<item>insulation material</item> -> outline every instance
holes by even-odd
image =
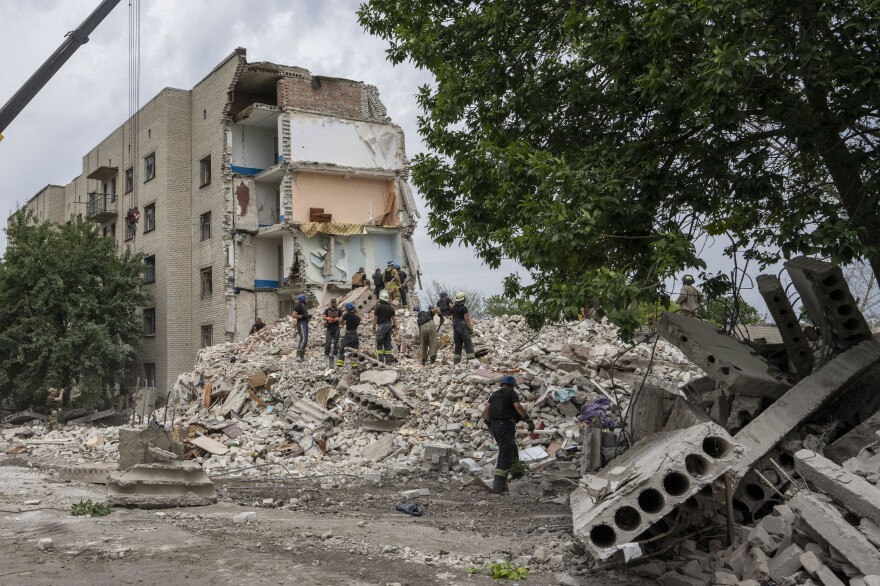
[[[400,170],[403,166],[403,158],[398,150],[399,134],[392,126],[297,113],[291,113],[291,152],[293,160],[307,162],[331,163],[335,165],[366,169]]]
[[[308,237],[312,237],[319,233],[326,234],[330,234],[340,236],[346,236],[362,234],[365,232],[363,225],[353,224],[345,224],[334,222],[307,222],[299,225],[299,229]]]

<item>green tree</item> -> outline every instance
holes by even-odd
[[[494,294],[487,298],[485,304],[486,312],[489,316],[498,317],[505,315],[526,315],[530,306],[527,300],[519,299],[510,299],[502,295]]]
[[[19,408],[44,399],[48,387],[79,388],[81,404],[93,404],[107,398],[115,387],[128,384],[131,364],[144,327],[135,311],[149,300],[144,290],[142,256],[128,251],[118,254],[113,240],[100,236],[97,225],[78,217],[65,224],[35,223],[33,214],[20,210],[10,219],[7,229],[7,250],[0,264],[0,399]]]
[[[733,295],[728,295],[721,297],[708,299],[698,311],[698,315],[711,322],[728,330],[732,331],[737,324],[758,324],[764,321],[763,317],[757,309],[749,304],[740,296],[735,304]]]
[[[412,178],[430,206],[428,233],[441,245],[465,242],[491,267],[510,257],[530,272],[534,283],[526,286],[514,275],[505,280],[505,296],[535,299],[529,321],[575,313],[585,298],[594,298],[627,337],[636,326],[638,301],[653,302],[663,281],[686,267],[705,268],[694,247],[701,238],[724,235],[732,241],[726,252],[741,251],[762,264],[799,253],[820,255],[842,263],[862,256],[880,272],[880,215],[878,211],[880,140],[880,3],[876,0],[805,0],[796,4],[779,0],[634,2],[561,0],[370,0],[361,6],[358,19],[367,31],[389,41],[388,58],[395,64],[408,61],[432,73],[436,81],[419,89],[419,131],[430,152],[415,157]]]

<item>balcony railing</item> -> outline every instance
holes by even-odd
[[[114,218],[117,214],[117,196],[114,194],[91,192],[87,203],[86,216],[99,222]]]

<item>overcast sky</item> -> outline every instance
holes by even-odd
[[[356,21],[358,1],[274,0],[237,1],[225,0],[145,0],[141,2],[141,105],[145,104],[164,87],[190,89],[238,46],[246,48],[248,60],[273,62],[304,67],[316,74],[359,80],[376,85],[392,120],[403,127],[409,157],[424,149],[416,130],[417,105],[414,97],[419,86],[431,80],[430,74],[407,65],[393,67],[385,60],[385,42],[366,34]],[[6,213],[23,203],[49,183],[65,185],[82,172],[82,157],[128,117],[128,2],[122,1],[62,69],[4,132],[5,139],[0,143],[0,210]],[[4,63],[0,86],[0,102],[4,103],[63,40],[63,34],[77,27],[100,2],[95,0],[0,0],[0,11],[7,25],[0,40]],[[434,245],[425,232],[426,211],[420,198],[421,218],[415,240],[426,284],[433,278],[451,285],[501,293],[503,277],[517,269],[511,262],[499,271],[488,271],[467,248],[441,248]],[[5,233],[0,236],[0,248],[5,249]]]

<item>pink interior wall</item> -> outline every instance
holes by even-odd
[[[371,217],[381,217],[389,205],[390,199],[394,199],[391,211],[391,223],[378,221],[382,225],[395,226],[399,224],[397,216],[399,201],[392,195],[395,191],[393,180],[374,180],[359,178],[345,178],[341,176],[304,172],[298,172],[293,185],[293,222],[309,222],[309,208],[323,208],[325,213],[332,214],[334,222],[353,224],[367,224]]]

